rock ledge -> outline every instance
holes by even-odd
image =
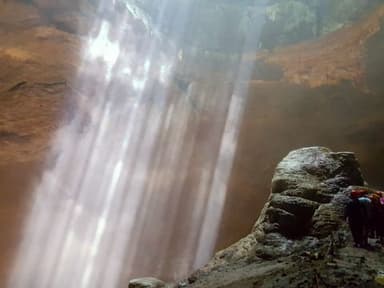
[[[379,275],[384,272],[384,249],[374,243],[372,251],[353,248],[352,238],[344,218],[344,209],[349,200],[350,186],[364,186],[358,161],[352,152],[335,152],[323,147],[309,147],[290,152],[278,165],[272,180],[270,196],[250,234],[231,246],[217,253],[207,265],[194,273],[186,280],[179,283],[177,287],[206,288],[304,287],[382,287],[377,280]]]

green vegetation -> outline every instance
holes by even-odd
[[[360,18],[369,9],[381,0],[239,0],[235,1],[225,0],[170,0],[166,1],[138,0],[126,0],[130,5],[138,8],[149,20],[156,29],[167,38],[181,43],[183,47],[197,49],[210,52],[233,53],[241,51],[246,41],[251,48],[262,48],[269,49],[302,41],[315,38],[336,30]]]
[[[273,48],[277,46],[286,45],[321,36],[336,30],[357,20],[368,10],[381,1],[354,0],[270,0],[266,12],[266,21],[260,41],[263,48]]]

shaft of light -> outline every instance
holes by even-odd
[[[238,87],[250,74],[239,69],[238,79],[224,79],[221,83],[193,82],[184,93],[170,82],[178,64],[177,49],[163,52],[156,38],[145,40],[139,52],[130,45],[139,39],[126,32],[134,30],[128,24],[132,18],[128,13],[116,15],[115,24],[100,20],[96,22],[84,47],[83,58],[74,87],[77,102],[73,120],[63,124],[52,141],[52,155],[56,155],[54,165],[47,165],[40,182],[36,187],[30,213],[26,220],[23,238],[9,283],[10,288],[126,287],[128,278],[144,273],[159,276],[172,274],[173,281],[183,277],[195,266],[204,264],[212,254],[225,201],[225,194],[235,152],[238,134],[247,93]],[[188,16],[188,5],[176,17],[175,32],[184,34],[183,23]],[[163,1],[160,10],[159,22],[163,20],[161,10],[168,5]],[[112,5],[101,1],[100,7]]]

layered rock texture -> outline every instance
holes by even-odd
[[[384,271],[384,250],[372,242],[373,247],[371,251],[353,248],[350,232],[344,218],[344,208],[349,199],[350,186],[365,184],[354,154],[349,152],[334,152],[324,147],[311,147],[292,151],[278,164],[272,181],[271,194],[251,234],[228,248],[217,253],[210,263],[193,274],[187,281],[180,283],[178,287],[224,287],[228,288],[273,287],[379,287],[375,280],[376,276]]]
[[[384,268],[384,250],[375,245],[372,251],[352,248],[351,236],[344,218],[344,207],[348,201],[349,185],[365,185],[355,155],[349,152],[333,152],[326,148],[318,147],[311,147],[292,151],[278,165],[272,180],[271,194],[251,234],[230,247],[218,253],[210,263],[189,278],[188,287],[353,287],[375,287],[374,279]]]

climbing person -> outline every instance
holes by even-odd
[[[352,234],[355,245],[355,247],[362,247],[363,245],[363,235],[364,221],[363,216],[364,218],[363,208],[359,200],[359,199],[362,194],[357,193],[356,191],[352,191],[351,196],[351,201],[347,204],[345,214]]]
[[[358,200],[361,206],[362,214],[363,229],[362,230],[362,247],[367,248],[369,248],[368,240],[369,234],[370,229],[372,221],[372,202],[369,198],[367,194],[363,196],[358,198]]]

